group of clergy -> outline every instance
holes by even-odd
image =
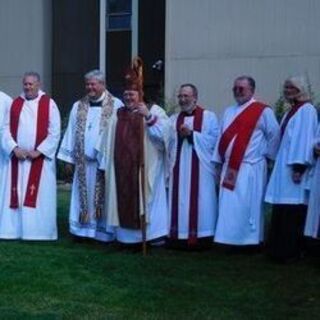
[[[84,78],[86,95],[72,106],[67,127],[59,149],[60,133],[60,116],[55,102],[40,89],[40,75],[34,72],[25,73],[23,77],[23,93],[13,101],[6,94],[0,93],[1,146],[0,171],[1,176],[0,195],[0,239],[57,240],[56,213],[56,180],[55,157],[65,162],[65,176],[73,176],[69,221],[70,232],[76,237],[90,238],[105,242],[116,241],[129,244],[166,238],[170,241],[183,240],[191,247],[197,245],[200,238],[211,238],[217,243],[239,246],[261,244],[266,238],[268,252],[272,258],[285,262],[299,258],[303,249],[304,235],[320,239],[320,133],[316,108],[311,103],[306,81],[301,77],[291,77],[284,82],[283,94],[289,106],[279,124],[271,107],[254,98],[255,80],[248,76],[240,76],[234,80],[233,93],[236,103],[226,109],[220,123],[214,113],[198,105],[198,90],[192,83],[180,85],[177,97],[179,110],[169,117],[160,106],[144,102],[141,59],[136,59],[126,73],[122,101],[115,97],[106,89],[105,76],[99,69],[88,72]],[[264,235],[264,221],[267,203],[273,204],[268,237]]]

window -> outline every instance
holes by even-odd
[[[110,32],[111,31],[118,31],[131,30],[132,3],[132,1],[130,0],[108,0],[107,3],[107,9],[106,30]]]
[[[124,72],[131,62],[132,48],[132,4],[133,0],[106,0],[106,60],[106,70],[108,86],[112,93],[119,97],[121,97],[123,89],[123,84]]]

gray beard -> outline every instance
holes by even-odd
[[[186,105],[182,106],[180,105],[181,110],[182,112],[191,113],[192,111],[195,107],[195,105],[193,104],[191,105]]]

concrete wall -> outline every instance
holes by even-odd
[[[0,58],[0,90],[4,91],[12,96],[18,95],[21,91],[21,77],[24,72],[32,70],[39,72],[42,79],[44,89],[49,92],[51,88],[51,6],[51,0],[0,0],[0,37],[1,41]]]
[[[201,103],[216,110],[220,115],[225,106],[233,103],[231,90],[234,78],[239,75],[246,74],[252,75],[257,81],[257,96],[267,102],[273,104],[279,96],[283,80],[290,75],[301,74],[307,74],[313,86],[313,90],[320,93],[320,43],[319,39],[320,21],[320,1],[315,0],[179,0],[168,0],[166,10],[166,98],[172,97],[178,85],[184,82],[193,82],[199,87]]]

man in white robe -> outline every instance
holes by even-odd
[[[92,238],[101,241],[111,241],[114,237],[112,230],[107,230],[104,228],[105,224],[104,217],[100,214],[103,209],[103,192],[104,184],[103,173],[98,168],[97,154],[95,147],[100,135],[104,128],[106,122],[113,112],[123,105],[121,101],[109,93],[106,89],[104,74],[98,70],[92,70],[85,75],[85,79],[86,96],[80,100],[74,103],[71,111],[67,128],[58,153],[58,158],[66,162],[66,175],[71,174],[75,166],[72,189],[69,217],[69,230],[74,236]]]
[[[213,160],[221,170],[219,198],[219,212],[214,242],[231,245],[257,245],[264,239],[264,222],[263,201],[267,179],[267,159],[275,159],[279,141],[279,126],[272,109],[254,99],[255,81],[251,77],[241,76],[234,81],[233,93],[237,104],[226,109],[222,119],[220,136],[214,152]]]
[[[47,96],[40,88],[40,76],[34,72],[27,72],[23,78],[23,94],[14,100],[6,117],[2,139],[2,146],[5,156],[4,179],[7,183],[2,183],[0,192],[1,198],[0,223],[0,238],[9,239],[40,240],[57,240],[56,213],[56,176],[55,155],[60,136],[60,118],[59,111],[54,101]]]
[[[126,77],[127,82],[123,96],[124,107],[118,109],[117,112],[113,113],[106,126],[106,130],[97,148],[101,157],[101,163],[100,168],[105,171],[106,186],[105,191],[105,212],[107,219],[106,228],[111,226],[116,228],[116,240],[122,243],[129,244],[141,243],[144,239],[148,241],[166,236],[168,232],[167,200],[165,186],[165,173],[164,169],[165,157],[164,153],[165,147],[163,136],[163,127],[168,118],[163,109],[156,105],[146,105],[142,99],[143,95],[141,82],[137,79],[130,81],[130,71]]]
[[[269,238],[268,245],[268,250],[271,257],[279,262],[289,262],[300,258],[303,247],[303,231],[307,209],[307,196],[306,187],[309,169],[313,161],[313,142],[315,137],[317,125],[317,113],[315,108],[310,102],[310,95],[308,91],[308,85],[306,81],[303,77],[293,77],[286,80],[284,84],[283,91],[284,97],[289,103],[291,107],[284,115],[281,122],[281,142],[271,177],[266,192],[265,201],[273,205]]]
[[[310,181],[309,190],[310,188],[310,195],[309,199],[307,216],[306,221],[304,232],[305,236],[311,237],[315,239],[320,239],[320,126],[318,126],[317,134],[316,138],[314,142],[314,149],[315,163]]]
[[[217,118],[214,112],[204,109],[197,104],[198,94],[197,88],[192,84],[182,84],[179,90],[178,97],[180,112],[171,116],[167,128],[168,157],[169,191],[170,233],[170,241],[181,239],[186,240],[189,246],[197,245],[199,238],[213,237],[214,233],[217,215],[217,198],[215,185],[214,166],[210,160],[216,143],[219,130]]]

